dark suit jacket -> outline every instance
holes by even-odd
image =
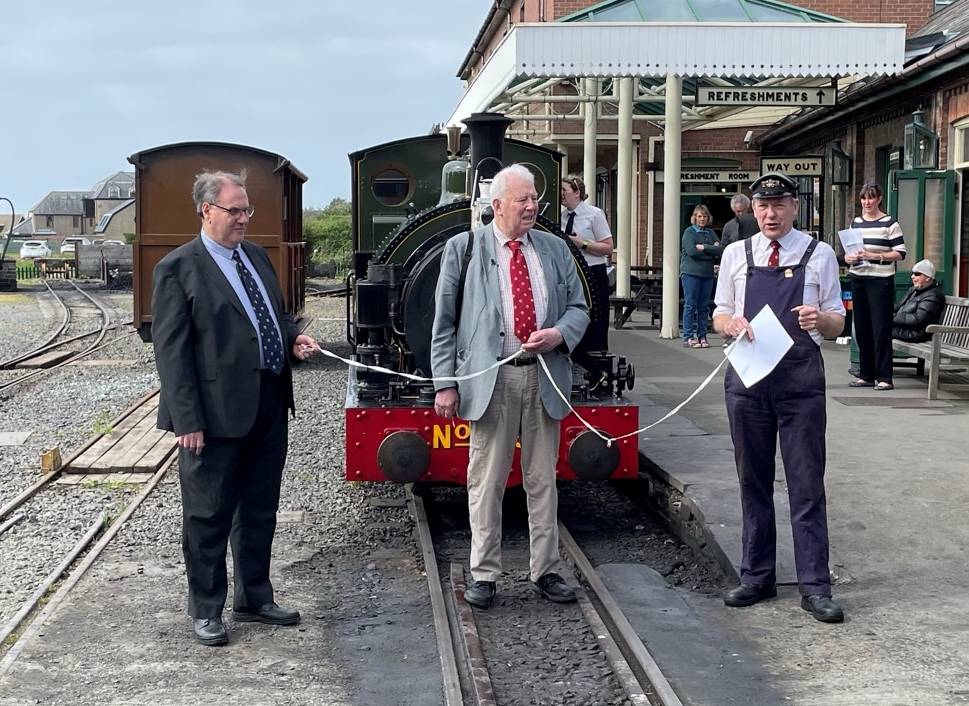
[[[157,426],[180,435],[201,430],[213,437],[238,438],[250,432],[257,413],[261,380],[258,336],[239,299],[198,236],[166,255],[155,268],[153,277],[152,332],[156,362],[161,384]],[[298,331],[292,318],[284,312],[284,299],[271,263],[264,249],[244,240],[242,247],[262,280],[279,323],[286,351],[290,352]],[[291,367],[288,361],[281,374],[289,410],[294,411]]]

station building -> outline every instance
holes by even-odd
[[[674,244],[669,232],[685,229],[694,205],[702,202],[710,208],[718,231],[731,216],[730,197],[745,190],[762,171],[776,168],[775,157],[796,156],[803,194],[799,226],[832,243],[839,223],[856,207],[846,194],[857,186],[846,183],[841,201],[829,195],[832,143],[815,144],[806,113],[837,113],[862,78],[871,86],[900,80],[904,38],[911,45],[927,42],[922,26],[961,11],[930,0],[897,0],[876,4],[851,3],[844,0],[804,0],[797,6],[775,0],[681,0],[659,4],[640,0],[516,0],[494,3],[458,71],[468,90],[451,123],[460,120],[462,106],[499,111],[516,120],[508,135],[554,147],[566,155],[565,171],[582,174],[596,204],[606,211],[615,234],[624,232],[622,170],[622,97],[618,66],[600,64],[592,77],[588,68],[595,65],[593,32],[567,36],[591,38],[575,42],[574,65],[566,49],[558,66],[530,67],[530,77],[519,67],[507,67],[508,85],[489,101],[480,99],[482,72],[500,73],[502,46],[518,25],[596,25],[613,38],[618,27],[663,23],[678,31],[688,24],[687,33],[670,33],[681,43],[697,42],[692,65],[681,63],[660,69],[661,58],[678,52],[661,36],[633,78],[628,253],[617,252],[620,267],[650,265],[674,275],[662,254]],[[883,28],[884,57],[897,54],[898,62],[840,63],[819,64],[861,38],[840,32]],[[670,115],[667,73],[680,76],[680,116]],[[665,132],[669,120],[680,135],[676,160],[667,159]],[[788,124],[801,126],[803,146],[777,132]],[[518,40],[532,49],[543,41],[536,34]],[[812,106],[832,104],[835,92],[841,95],[839,107],[812,110]],[[790,46],[791,37],[812,37],[804,46]],[[730,66],[712,66],[726,53],[732,57]],[[797,33],[797,25],[816,29],[811,35]],[[842,149],[854,149],[854,143],[842,138]],[[888,34],[903,22],[902,36]],[[675,309],[664,306],[664,323]],[[713,105],[703,100],[712,95],[721,101]],[[862,27],[854,23],[893,23]],[[676,179],[666,172],[674,164]]]

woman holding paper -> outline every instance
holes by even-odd
[[[894,277],[897,262],[905,258],[906,251],[902,232],[897,220],[881,211],[882,191],[877,184],[869,182],[862,186],[859,196],[863,214],[852,221],[852,228],[862,231],[863,249],[845,254],[845,261],[850,264],[849,277],[852,294],[853,326],[860,357],[859,376],[848,384],[852,387],[872,387],[876,390],[893,390],[892,343],[892,322],[894,306]]]
[[[709,305],[714,283],[714,266],[723,249],[718,242],[715,232],[710,228],[712,217],[707,207],[700,203],[694,209],[691,219],[692,225],[684,231],[681,240],[680,274],[684,300],[682,318],[683,345],[687,347],[700,348],[708,348],[709,344],[706,337],[709,314]]]

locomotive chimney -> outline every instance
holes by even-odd
[[[502,161],[504,134],[507,127],[515,121],[499,113],[474,113],[462,122],[467,126],[471,142],[470,166],[473,174],[476,169],[478,179],[491,179],[504,165]]]

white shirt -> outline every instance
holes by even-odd
[[[587,240],[591,240],[596,242],[611,239],[612,235],[604,213],[601,209],[581,201],[574,210],[575,216],[573,223],[573,234]],[[605,256],[593,254],[583,249],[582,253],[589,265],[605,264],[608,260]],[[565,229],[570,211],[563,207],[560,225],[563,230]]]
[[[805,268],[803,304],[817,308],[821,312],[845,315],[845,309],[841,299],[841,291],[837,261],[833,250],[827,243],[819,242]],[[744,309],[747,272],[745,241],[738,241],[727,246],[722,254],[715,298],[715,315],[743,315]],[[779,263],[781,267],[795,265],[799,263],[811,241],[811,236],[797,230],[792,230],[780,238]],[[766,266],[770,253],[770,240],[760,232],[750,238],[755,266]],[[813,340],[819,345],[824,341],[821,333],[815,330],[810,332]]]
[[[501,297],[504,338],[502,351],[503,357],[517,352],[521,347],[522,342],[515,336],[514,299],[513,301],[510,268],[512,250],[505,244],[512,239],[503,234],[495,224],[493,228],[496,241],[495,246],[498,259],[499,285]],[[522,252],[525,258],[531,284],[536,317],[536,330],[541,329],[547,313],[547,292],[544,273],[539,256],[531,240],[530,233],[520,238]]]

